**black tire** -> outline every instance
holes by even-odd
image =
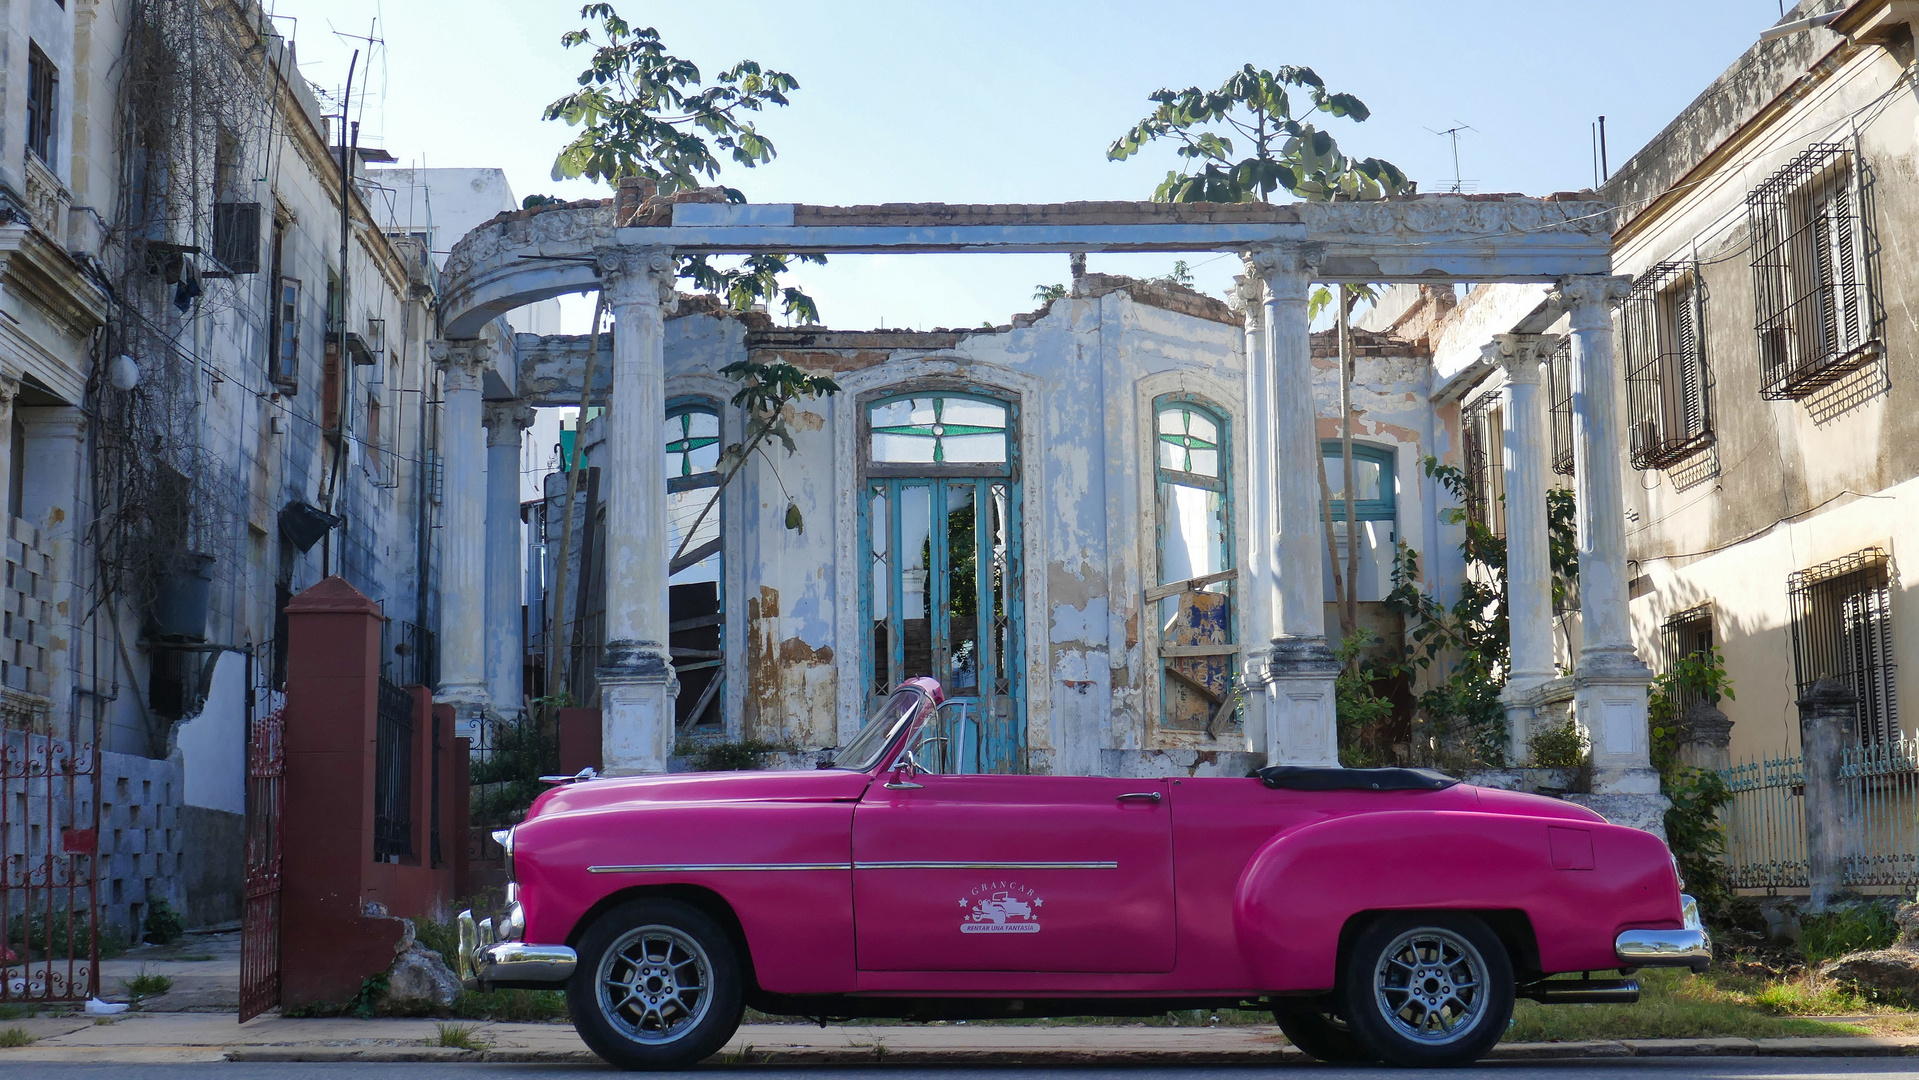
[[[1404,1067],[1454,1067],[1470,1064],[1485,1055],[1508,1029],[1516,990],[1510,958],[1497,936],[1477,917],[1458,912],[1389,914],[1374,920],[1357,935],[1340,971],[1339,1006],[1357,1041],[1379,1060]]]
[[[1275,1019],[1282,1032],[1293,1046],[1315,1060],[1330,1064],[1355,1064],[1376,1061],[1376,1057],[1361,1045],[1345,1022],[1326,1012],[1275,1010]]]
[[[632,1071],[688,1068],[718,1051],[735,1034],[743,1014],[743,968],[731,939],[711,917],[685,902],[658,897],[626,902],[600,916],[579,940],[577,968],[565,987],[575,1029],[590,1049],[614,1066]]]

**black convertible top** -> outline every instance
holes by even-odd
[[[1461,783],[1458,779],[1431,769],[1390,767],[1374,768],[1356,768],[1279,765],[1259,769],[1256,774],[1268,788],[1313,791],[1345,790],[1402,791],[1435,791]]]

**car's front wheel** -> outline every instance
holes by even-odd
[[[1454,1067],[1477,1061],[1495,1045],[1510,1023],[1515,993],[1511,961],[1497,936],[1478,918],[1464,913],[1389,914],[1373,921],[1356,936],[1341,973],[1341,1011],[1357,1041],[1380,1060],[1405,1067]]]
[[[738,954],[725,931],[708,915],[682,901],[648,897],[622,904],[597,919],[578,942],[578,964],[567,986],[568,1005],[577,1031],[591,1050],[610,1063],[624,1069],[675,1069],[689,1067],[718,1051],[736,1031],[742,1015],[743,974]]]

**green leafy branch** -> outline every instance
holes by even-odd
[[[788,418],[788,407],[794,403],[837,394],[841,388],[829,375],[815,375],[786,362],[763,363],[747,360],[725,365],[719,373],[742,384],[730,402],[743,411],[746,421],[745,439],[725,447],[719,458],[722,480],[690,526],[669,563],[669,574],[684,568],[679,564],[706,517],[718,502],[724,490],[755,452],[763,452],[768,440],[776,440],[790,455],[798,450]],[[800,528],[796,507],[789,507],[787,527]]]
[[[1160,139],[1175,139],[1184,169],[1170,170],[1153,195],[1156,202],[1227,202],[1268,201],[1278,189],[1311,201],[1346,201],[1372,199],[1408,192],[1413,186],[1399,168],[1378,158],[1352,159],[1341,153],[1332,134],[1295,114],[1295,92],[1303,92],[1305,112],[1364,122],[1371,111],[1354,95],[1329,91],[1311,68],[1284,65],[1270,71],[1247,63],[1216,89],[1159,90],[1148,97],[1157,108],[1109,146],[1108,159],[1121,162]],[[1250,155],[1235,161],[1235,137],[1251,149]]]

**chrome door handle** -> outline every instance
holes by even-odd
[[[1156,804],[1160,803],[1163,797],[1161,792],[1133,792],[1121,794],[1116,797],[1116,801],[1135,800],[1146,800]]]

